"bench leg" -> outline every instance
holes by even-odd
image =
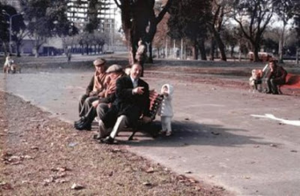
[[[129,141],[133,140],[133,138],[135,134],[137,131],[137,129],[133,129],[133,131],[129,137],[128,139]]]
[[[278,90],[278,94],[283,94],[281,90],[280,89],[280,85],[278,85],[277,90]]]

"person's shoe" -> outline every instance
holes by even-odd
[[[82,130],[91,130],[92,126],[91,127],[91,123],[86,122],[82,122],[82,123],[75,124],[74,126],[76,129],[81,131]]]
[[[171,136],[172,135],[172,131],[167,131],[166,134],[166,136]]]
[[[166,130],[161,130],[160,129],[159,134],[163,135],[166,134]]]
[[[102,139],[100,139],[101,143],[109,144],[113,144],[114,143],[114,139],[112,137],[108,136],[106,138]]]
[[[86,120],[85,117],[81,117],[80,119],[74,122],[74,126],[77,125],[81,124],[82,123]]]
[[[101,138],[100,134],[94,134],[93,137],[94,140],[96,140],[100,141],[101,139]]]

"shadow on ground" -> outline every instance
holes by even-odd
[[[266,138],[258,137],[246,136],[238,133],[241,132],[247,132],[248,130],[230,128],[226,128],[222,126],[218,125],[208,124],[200,124],[195,122],[187,121],[174,121],[172,125],[173,129],[173,133],[172,136],[168,137],[159,134],[160,126],[160,121],[156,121],[150,125],[152,126],[146,128],[142,131],[137,133],[132,141],[126,141],[131,132],[121,132],[117,138],[120,144],[126,144],[132,146],[138,146],[161,147],[182,147],[190,145],[199,145],[236,147],[244,145],[252,145],[256,146],[261,145],[271,145],[275,143],[264,142],[263,140]]]

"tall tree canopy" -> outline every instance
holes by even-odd
[[[66,15],[67,7],[67,1],[65,0],[20,0],[22,8],[24,13],[25,18],[28,22],[28,29],[30,33],[35,39],[35,44],[36,56],[38,56],[38,52],[40,47],[45,43],[47,38],[51,37],[56,36],[72,35],[77,33],[77,29],[68,19]]]
[[[0,1],[0,44],[3,46],[5,46],[5,43],[7,43],[9,39],[9,24],[7,18],[8,17],[4,14],[5,12],[4,7]],[[7,48],[5,47],[4,48],[7,52]]]
[[[152,50],[152,42],[157,29],[157,25],[162,19],[171,4],[172,0],[168,0],[159,13],[155,14],[155,0],[114,0],[117,5],[121,10],[122,27],[125,34],[126,40],[128,44],[130,52],[129,63],[131,64],[137,61],[135,57],[139,40],[142,40],[143,43],[148,45],[150,50]]]
[[[0,22],[1,20],[1,25],[0,29],[1,33],[0,39],[3,44],[5,51],[8,51],[7,47],[10,45],[10,50],[14,45],[15,47],[14,43],[16,43],[17,49],[17,54],[19,57],[19,53],[18,46],[21,44],[18,44],[26,28],[22,14],[16,12],[18,11],[13,7],[9,5],[2,5],[0,9],[1,11]],[[11,43],[7,42],[11,41]],[[12,52],[14,51],[9,51]]]

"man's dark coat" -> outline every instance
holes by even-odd
[[[125,76],[118,79],[116,83],[116,98],[108,112],[103,116],[102,120],[106,128],[113,127],[118,117],[122,115],[126,115],[128,120],[128,126],[133,127],[137,125],[138,120],[142,115],[149,116],[149,87],[147,83],[141,79],[138,80],[138,87],[144,87],[144,92],[142,95],[134,94],[132,93],[133,87],[132,81],[130,76]]]

